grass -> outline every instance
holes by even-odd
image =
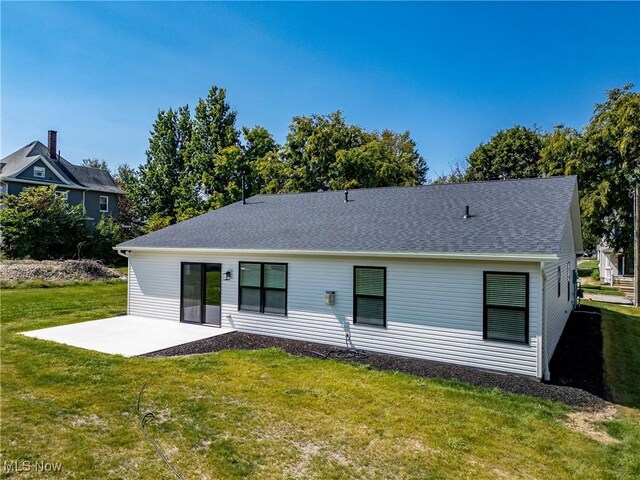
[[[592,294],[610,295],[615,296],[620,296],[624,297],[625,293],[620,290],[619,288],[611,286],[603,285],[594,285],[588,284],[590,285],[582,285],[581,287],[584,293],[587,294],[591,293]]]
[[[582,269],[587,269],[592,270],[599,267],[599,264],[597,259],[592,259],[594,260],[588,260],[581,262],[580,261],[578,266]]]
[[[0,290],[15,289],[48,288],[56,288],[70,286],[90,286],[102,283],[107,284],[120,283],[124,282],[119,279],[89,280],[55,280],[31,279],[30,280],[12,281],[0,280]]]
[[[599,271],[599,267],[598,260],[587,260],[578,264],[578,275],[584,283],[584,279],[592,279],[592,275],[594,271]],[[599,279],[599,272],[598,277]]]
[[[115,269],[123,275],[128,275],[128,266],[124,265],[126,266],[120,266],[114,267]]]
[[[603,349],[605,364],[605,379],[615,401],[621,404],[640,408],[640,308],[594,302],[588,304],[598,307],[603,315],[602,319]]]
[[[607,445],[565,426],[568,406],[458,383],[369,370],[366,366],[289,356],[277,350],[233,351],[179,358],[122,358],[19,336],[16,332],[121,314],[125,308],[125,282],[45,288],[2,290],[2,460],[62,462],[62,478],[171,478],[168,471],[139,430],[135,399],[144,383],[149,382],[142,399],[142,409],[155,411],[156,418],[148,427],[177,469],[187,478],[237,479],[302,478],[348,479],[425,478],[637,478],[640,473],[640,412],[629,408],[602,426],[618,441]],[[624,356],[634,361],[632,333],[637,325],[624,310],[611,312],[609,357],[614,358],[622,340]],[[632,404],[637,393],[632,382],[640,377],[635,367],[626,372],[623,364],[610,367],[609,381],[622,382],[616,394]],[[618,338],[612,336],[621,325],[629,330]],[[27,478],[28,472],[14,478]]]

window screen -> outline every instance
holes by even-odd
[[[484,277],[484,339],[528,343],[528,274],[512,273],[499,273],[485,272]]]
[[[287,315],[287,264],[240,262],[239,310]]]
[[[371,325],[382,326],[386,326],[386,269],[379,267],[354,267],[354,323],[359,323]]]

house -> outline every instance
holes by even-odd
[[[85,213],[88,226],[94,226],[102,216],[107,215],[118,218],[118,197],[124,193],[116,184],[110,173],[106,170],[74,165],[62,158],[57,150],[57,131],[49,130],[48,135],[48,147],[38,141],[33,142],[0,160],[0,181],[3,193],[18,194],[25,188],[34,186],[51,185],[56,185],[56,190],[61,195],[72,205],[82,205]]]
[[[398,187],[277,195],[259,195],[115,246],[129,261],[128,314],[137,316],[234,328],[240,331],[343,346],[347,337],[358,348],[540,378],[548,377],[548,365],[567,319],[576,303],[576,255],[583,252],[576,176],[409,187]]]
[[[633,298],[634,290],[633,282],[634,280],[634,263],[632,254],[621,251],[617,251],[610,247],[604,242],[597,247],[596,256],[597,257],[601,283],[605,284],[618,286],[629,298]]]

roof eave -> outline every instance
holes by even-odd
[[[128,246],[121,244],[112,248],[117,251],[173,253],[208,254],[232,254],[237,253],[259,255],[293,255],[326,256],[372,257],[389,258],[433,259],[444,260],[482,260],[520,262],[541,262],[559,259],[558,255],[553,253],[509,253],[491,252],[487,253],[481,252],[432,252],[380,251],[337,251],[315,250],[296,250],[288,249],[284,250],[268,249],[232,249],[161,247],[135,246]]]

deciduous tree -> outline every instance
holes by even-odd
[[[65,199],[56,194],[56,186],[45,186],[41,187],[27,187],[17,195],[1,194],[1,200],[4,206],[0,211],[0,223],[2,227],[2,248],[4,255],[10,258],[32,258],[38,260],[48,259],[71,258],[76,255],[78,243],[87,241],[88,233],[85,224],[82,205],[70,206]]]
[[[469,181],[488,180],[500,180],[518,178],[530,178],[540,176],[541,172],[539,166],[541,151],[545,143],[545,135],[541,133],[539,129],[535,127],[531,129],[521,126],[516,126],[509,129],[500,131],[487,142],[482,144],[473,151],[468,159],[469,166],[464,177]]]

